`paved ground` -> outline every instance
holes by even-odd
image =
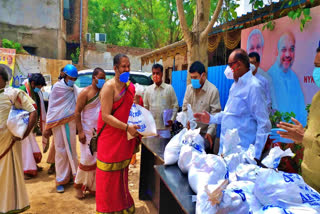
[[[95,197],[89,195],[83,200],[78,200],[75,196],[75,191],[72,185],[67,186],[63,194],[56,193],[55,188],[55,175],[48,175],[47,171],[50,165],[46,163],[47,153],[42,156],[42,162],[38,165],[43,167],[43,171],[39,173],[37,177],[26,181],[26,185],[28,191],[31,208],[25,212],[29,214],[58,213],[66,213],[70,214],[83,213],[83,214],[90,213],[95,213]],[[140,152],[137,156],[137,162],[135,167],[131,167],[129,171],[129,188],[133,198],[135,202],[136,210],[136,214],[154,213],[158,213],[154,207],[150,202],[140,201],[138,198],[139,178],[140,164]],[[41,149],[43,145],[40,145],[40,138],[36,138]],[[78,154],[80,154],[79,149],[78,145]]]

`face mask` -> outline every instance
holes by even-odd
[[[101,89],[103,86],[105,82],[105,79],[97,79],[98,81],[98,83],[96,83],[97,88]]]
[[[161,80],[159,75],[153,75],[152,78],[154,82],[160,82],[160,80]]]
[[[76,81],[68,80],[67,84],[69,87],[73,87],[73,86],[75,82]]]
[[[320,88],[320,67],[315,67],[313,73],[313,78],[317,86]]]
[[[255,65],[254,65],[250,63],[250,69],[252,72],[255,71],[256,68]]]
[[[128,82],[130,75],[130,73],[129,72],[125,72],[121,74],[120,74],[119,78],[121,82],[126,83]]]
[[[233,70],[229,67],[231,66],[227,66],[224,72],[225,75],[227,79],[234,79],[233,72]]]
[[[41,90],[40,89],[36,87],[36,88],[33,89],[35,93],[37,93]]]
[[[191,83],[193,88],[195,89],[199,89],[201,87],[200,80],[198,79],[191,79]]]

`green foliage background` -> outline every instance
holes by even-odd
[[[89,18],[88,25],[90,33],[107,33],[107,43],[124,46],[147,48],[159,48],[173,43],[182,39],[182,34],[179,21],[176,4],[176,0],[112,0],[89,0]],[[235,9],[238,7],[237,0],[226,0],[220,14],[219,23],[236,17]],[[196,0],[183,0],[186,18],[189,27],[191,28],[196,8]],[[211,0],[211,16],[216,7],[217,0]]]

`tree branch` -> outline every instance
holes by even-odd
[[[214,13],[211,20],[210,21],[208,25],[205,30],[201,33],[200,38],[201,40],[207,37],[209,32],[212,28],[218,17],[219,13],[220,13],[223,1],[224,0],[219,0]]]
[[[184,39],[185,40],[187,44],[191,42],[191,33],[189,29],[188,28],[184,12],[183,4],[182,0],[176,0],[176,2],[178,13],[179,18],[180,22],[181,29],[183,33]]]

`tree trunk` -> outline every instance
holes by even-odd
[[[187,49],[188,49],[187,53],[188,67],[188,71],[190,67],[193,62],[198,61],[202,62],[207,69],[208,63],[208,55],[207,51],[208,43],[208,39],[202,39],[204,40],[196,39],[192,39],[194,40],[190,43],[192,44],[187,44]],[[190,82],[190,77],[188,72],[187,81],[187,84],[191,83]]]
[[[197,0],[197,5],[196,12],[193,23],[192,31],[190,31],[187,25],[184,12],[183,5],[183,0],[176,0],[181,29],[183,33],[184,39],[187,45],[188,63],[188,71],[191,64],[195,61],[200,61],[208,68],[208,56],[207,52],[208,44],[208,35],[217,19],[220,12],[222,6],[223,0],[219,0],[214,13],[209,23],[210,4],[210,0]],[[191,83],[190,82],[190,77],[188,72],[187,84]]]

